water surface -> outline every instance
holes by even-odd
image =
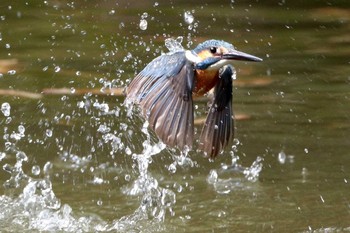
[[[0,162],[2,169],[0,173],[0,226],[4,231],[17,232],[49,231],[76,232],[112,231],[127,232],[349,232],[350,141],[348,134],[350,127],[349,95],[350,79],[350,4],[346,1],[279,1],[206,1],[199,4],[195,1],[158,2],[152,1],[132,1],[127,3],[112,1],[35,1],[21,2],[3,1],[0,5],[0,122]],[[207,39],[215,38],[231,42],[240,50],[264,58],[262,63],[236,63],[237,77],[234,90],[234,109],[237,116],[235,142],[217,160],[209,161],[195,148],[185,158],[179,151],[164,147],[136,114],[131,117],[123,105],[124,97],[110,88],[122,88],[153,58],[168,51],[164,44],[165,39],[183,37],[182,44],[186,50]],[[197,117],[204,116],[205,102],[197,101]]]

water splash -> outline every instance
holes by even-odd
[[[235,156],[232,156],[232,161],[231,165],[222,164],[220,169],[215,169],[211,170],[207,178],[207,182],[212,185],[217,192],[221,194],[225,194],[229,193],[234,190],[239,189],[243,189],[247,188],[246,181],[254,183],[254,182],[258,181],[259,175],[261,171],[263,166],[262,161],[263,163],[263,158],[259,156],[255,160],[250,167],[245,167],[239,164],[238,163],[239,157]]]
[[[184,38],[180,36],[175,39],[171,38],[169,38],[165,39],[165,45],[171,53],[177,52],[179,51],[183,51],[184,49],[182,45],[183,39]]]
[[[190,150],[189,148],[185,148],[184,150],[180,152],[180,155],[175,154],[172,154],[172,157],[174,161],[168,166],[167,167],[170,173],[174,173],[178,170],[177,169],[178,166],[183,168],[188,167],[192,168],[196,166],[198,166],[197,162],[192,160],[189,156],[188,158],[188,154]]]
[[[6,164],[3,166],[3,170],[11,175],[9,179],[4,182],[3,186],[8,189],[11,188],[18,188],[22,185],[21,184],[26,182],[30,179],[29,178],[24,172],[22,168],[22,164],[27,161],[28,161],[28,157],[25,153],[21,151],[17,151],[16,154],[16,162],[14,166],[10,165],[11,164]]]
[[[263,159],[263,158],[259,156],[256,159],[249,168],[244,168],[243,173],[244,174],[246,179],[250,181],[255,182],[258,180],[260,172],[262,171],[263,163],[262,165]]]
[[[0,223],[1,229],[7,231],[18,231],[27,230],[52,231],[80,232],[97,231],[105,229],[105,225],[103,221],[95,216],[80,217],[74,217],[70,206],[66,204],[61,205],[60,200],[56,198],[56,197],[52,190],[52,186],[50,180],[31,180],[24,188],[22,193],[17,197],[13,198],[5,195],[0,196],[0,207],[3,211],[0,217],[1,222],[5,223],[5,225]],[[11,222],[11,225],[7,224]]]
[[[125,195],[136,196],[140,196],[141,198],[140,206],[135,211],[132,215],[126,216],[123,218],[114,222],[113,229],[124,229],[126,224],[146,220],[160,222],[164,221],[167,210],[173,213],[172,208],[176,201],[176,194],[171,190],[166,188],[160,187],[158,180],[151,175],[148,170],[149,164],[152,164],[152,156],[158,154],[166,147],[164,143],[160,142],[153,144],[150,141],[150,136],[148,130],[148,123],[147,121],[143,124],[142,131],[148,137],[143,143],[143,150],[141,154],[133,154],[132,157],[137,165],[137,169],[140,175],[134,180],[132,184],[123,188],[123,192]]]
[[[3,165],[4,170],[9,173],[11,177],[4,183],[4,187],[9,194],[0,196],[0,208],[2,212],[0,216],[0,228],[5,231],[25,231],[29,230],[48,231],[82,232],[97,231],[103,231],[106,227],[106,223],[96,216],[75,217],[70,206],[66,204],[62,205],[60,200],[56,196],[52,188],[50,173],[53,166],[49,161],[42,167],[44,178],[33,178],[23,172],[22,167],[23,163],[28,161],[28,158],[23,151],[17,151],[16,156],[16,162],[14,166],[7,164]],[[33,167],[35,175],[39,175],[41,169],[37,166]],[[19,194],[14,194],[19,191]]]

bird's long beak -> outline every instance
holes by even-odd
[[[222,55],[222,59],[233,60],[251,61],[256,62],[260,62],[263,60],[260,58],[255,56],[242,52],[235,50],[231,50],[227,53]]]
[[[258,57],[245,53],[235,50],[231,50],[227,53],[223,54],[220,56],[209,57],[200,62],[196,63],[195,68],[197,69],[204,70],[209,68],[212,69],[216,69],[220,68],[225,65],[230,64],[235,60],[247,61],[260,62],[262,61],[262,59]]]

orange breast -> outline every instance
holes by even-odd
[[[196,70],[196,84],[193,93],[197,95],[203,95],[213,88],[217,82],[219,77],[218,71],[214,70],[213,71],[201,70]]]

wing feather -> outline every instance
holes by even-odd
[[[200,148],[204,151],[206,155],[212,158],[216,157],[223,149],[224,147],[228,145],[232,138],[234,133],[234,125],[232,105],[232,68],[226,65],[220,73],[220,78],[218,82],[215,87],[214,98],[204,125],[202,131],[200,138]]]
[[[159,138],[166,144],[172,146],[176,146],[181,149],[192,146],[194,130],[193,117],[193,106],[192,93],[194,82],[194,68],[192,63],[187,61],[184,50],[176,53],[162,55],[155,59],[144,68],[134,79],[129,85],[126,90],[127,98],[140,105],[143,115],[149,122],[151,127],[156,133]]]

